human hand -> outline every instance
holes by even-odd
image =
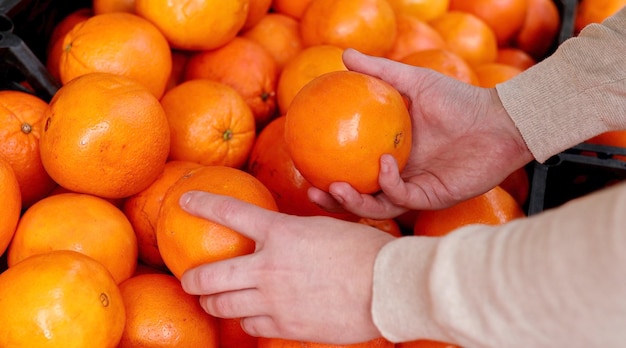
[[[409,100],[409,108],[413,123],[413,144],[409,162],[400,174],[393,156],[383,155],[380,159],[381,168],[379,178],[381,192],[373,195],[359,193],[347,183],[341,182],[332,183],[328,193],[316,188],[311,188],[308,193],[311,200],[329,211],[347,210],[360,216],[382,219],[398,216],[408,210],[433,209],[443,208],[485,192],[497,185],[512,172],[529,162],[533,158],[514,124],[503,107],[495,90],[470,85],[427,69],[406,65],[383,58],[367,56],[350,49],[344,52],[343,60],[348,69],[372,75],[388,82]]]
[[[242,318],[241,325],[250,335],[319,342],[352,343],[369,340],[381,335],[373,323],[371,313],[373,265],[378,251],[394,237],[373,227],[326,217],[297,217],[269,211],[230,197],[200,192],[194,192],[181,198],[181,207],[192,214],[225,225],[255,240],[257,250],[252,254],[203,265],[187,271],[182,277],[181,282],[186,292],[199,295],[202,307],[211,315],[227,318]]]

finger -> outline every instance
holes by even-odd
[[[310,187],[307,191],[307,195],[310,201],[321,207],[323,209],[330,212],[338,213],[345,212],[341,204],[329,193],[315,187]]]
[[[243,330],[250,335],[256,337],[281,337],[280,333],[276,324],[272,317],[268,316],[257,316],[253,317],[245,317],[240,320],[240,324]]]
[[[190,294],[197,295],[207,295],[230,291],[252,288],[256,286],[255,282],[254,271],[255,267],[258,263],[254,253],[225,260],[208,263],[195,267],[184,272],[181,278],[181,283],[185,291]]]
[[[377,77],[390,83],[395,85],[394,81],[399,81],[408,73],[408,69],[412,68],[416,68],[381,57],[370,56],[353,49],[346,49],[343,53],[342,58],[345,66],[350,70],[366,74]]]
[[[191,191],[182,195],[179,202],[180,206],[186,211],[191,214],[218,223],[234,230],[258,242],[264,239],[266,234],[278,213],[264,209],[253,204],[242,201],[232,197],[205,192],[197,191]]]
[[[336,201],[341,202],[344,209],[358,216],[378,219],[382,219],[394,217],[405,211],[403,207],[395,206],[386,198],[384,194],[379,194],[374,196],[367,194],[362,194],[357,191],[347,183],[332,183],[329,188],[330,193],[334,197]]]
[[[207,313],[216,317],[225,318],[233,318],[250,317],[266,315],[267,311],[264,300],[257,289],[247,289],[243,290],[226,292],[213,295],[201,296],[199,300],[202,307]]]

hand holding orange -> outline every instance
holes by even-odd
[[[399,92],[389,84],[375,77],[351,71],[336,71],[319,76],[303,87],[293,100],[287,112],[285,124],[285,139],[287,147],[296,167],[311,184],[328,192],[331,182],[346,182],[362,193],[373,193],[380,189],[378,178],[381,154],[391,154],[396,160],[400,170],[406,165],[411,150],[412,138],[411,118],[403,98]]]

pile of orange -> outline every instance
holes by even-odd
[[[35,346],[44,340],[52,346],[66,347],[84,337],[92,345],[110,347],[146,344],[236,347],[332,347],[313,343],[254,339],[241,330],[237,319],[217,320],[202,311],[196,298],[182,292],[177,277],[194,265],[253,252],[254,242],[231,230],[190,215],[179,207],[180,195],[189,190],[202,190],[233,196],[266,208],[296,215],[325,215],[371,225],[395,236],[420,233],[422,226],[441,235],[467,222],[500,223],[524,216],[521,209],[528,196],[528,178],[522,170],[513,174],[494,191],[446,210],[408,214],[399,219],[373,220],[351,214],[326,212],[308,200],[306,190],[313,185],[328,187],[328,178],[347,181],[367,192],[377,191],[378,155],[396,149],[401,163],[407,159],[412,133],[404,100],[393,88],[376,79],[347,72],[340,55],[347,47],[413,65],[429,68],[471,84],[491,87],[516,75],[551,53],[562,21],[553,0],[342,0],[205,0],[188,7],[166,0],[94,0],[90,8],[81,8],[61,19],[47,40],[45,66],[62,85],[49,103],[23,91],[0,91],[0,312],[1,331],[0,346]],[[581,0],[577,13],[577,30],[590,23],[601,21],[625,4],[617,0]],[[356,108],[354,101],[360,101],[363,123],[344,117]],[[391,343],[381,339],[353,347],[392,347]],[[342,121],[344,132],[335,137],[327,131]],[[320,110],[330,110],[324,119],[314,119]],[[356,87],[356,81],[365,81],[372,89]],[[387,99],[379,104],[372,102],[382,94]],[[45,321],[36,313],[49,313]],[[54,297],[55,292],[73,296]],[[445,227],[441,221],[458,224]],[[323,140],[325,148],[315,148]]]

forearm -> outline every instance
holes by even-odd
[[[538,161],[543,162],[552,155],[608,130],[626,129],[626,61],[623,57],[626,50],[626,8],[603,23],[589,26],[576,37],[565,41],[554,54],[512,79],[496,87],[501,100],[509,114],[516,124],[529,148]]]
[[[394,341],[404,341],[419,338],[431,338],[473,347],[622,347],[626,334],[623,329],[626,325],[626,221],[626,186],[622,185],[612,190],[594,194],[538,215],[499,226],[467,226],[443,238],[410,237],[387,244],[380,253],[375,266],[373,312],[375,322],[385,337]]]

